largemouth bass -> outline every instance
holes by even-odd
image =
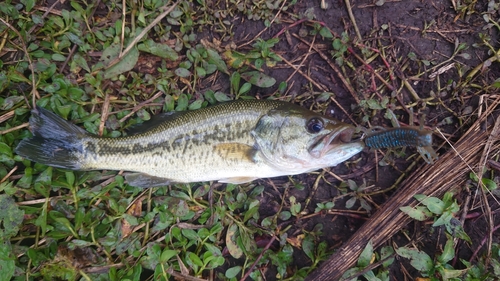
[[[129,136],[116,138],[107,138],[95,136],[49,111],[38,107],[31,112],[30,127],[33,137],[21,141],[16,149],[16,153],[32,161],[55,167],[77,170],[121,170],[133,172],[125,176],[130,185],[144,187],[166,185],[170,183],[181,183],[207,181],[216,181],[228,183],[244,183],[256,179],[299,174],[337,165],[363,150],[364,142],[352,140],[353,126],[308,110],[294,104],[278,101],[245,100],[225,103],[197,110],[162,114],[142,125],[141,131]]]

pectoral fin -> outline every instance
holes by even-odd
[[[221,157],[229,161],[254,162],[254,157],[256,150],[251,146],[245,144],[237,143],[223,143],[217,144],[214,148],[216,153]]]
[[[220,179],[219,182],[223,183],[240,184],[241,184],[253,181],[254,180],[258,178],[256,177],[232,177],[234,178],[230,178]]]
[[[125,179],[126,179],[129,185],[145,188],[155,187],[168,185],[172,183],[170,179],[152,176],[148,175],[149,174],[137,173],[131,173],[125,175]]]

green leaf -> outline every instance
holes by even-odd
[[[105,70],[104,75],[104,79],[109,79],[118,76],[118,75],[133,69],[137,62],[139,57],[139,51],[135,47],[130,50],[128,54],[120,58],[118,62]],[[105,65],[108,65],[115,60],[119,56],[120,52],[120,44],[113,44],[104,50],[101,59]]]
[[[210,185],[203,185],[198,188],[197,188],[193,194],[193,198],[198,198],[202,197],[210,191]]]
[[[363,268],[369,265],[372,259],[374,250],[372,241],[370,240],[365,247],[360,256],[357,263],[358,266]]]
[[[381,249],[380,252],[381,257],[379,258],[382,260],[387,258],[393,254],[394,254],[394,249],[390,246],[386,246]],[[391,258],[387,260],[383,263],[383,265],[386,269],[387,268],[393,263],[394,259],[395,258]]]
[[[7,75],[11,81],[16,82],[21,82],[28,83],[28,84],[32,82],[28,79],[21,73],[12,69],[13,70],[9,71],[8,75]]]
[[[72,43],[79,45],[83,45],[84,43],[81,38],[77,35],[71,32],[66,32],[65,35]]]
[[[307,256],[313,261],[315,261],[314,250],[315,241],[314,236],[310,235],[306,235],[302,242],[302,249]]]
[[[261,72],[257,71],[250,71],[248,72],[240,74],[242,78],[252,84],[263,88],[267,88],[272,86],[276,83],[275,79]]]
[[[175,109],[177,111],[183,111],[187,110],[188,106],[189,100],[188,96],[185,94],[180,94],[178,99],[177,101],[177,105]]]
[[[287,221],[289,218],[290,220],[291,214],[289,211],[283,211],[279,214],[278,218],[284,221]]]
[[[418,208],[413,208],[409,206],[402,206],[404,207],[400,207],[400,210],[412,218],[417,220],[422,221],[426,220],[428,218],[423,210],[417,207]]]
[[[197,76],[201,78],[204,78],[207,74],[207,72],[204,68],[200,67],[195,67],[196,73]]]
[[[0,249],[1,251],[3,242],[8,240],[16,235],[19,230],[19,226],[22,225],[24,217],[24,211],[20,210],[17,205],[13,198],[5,194],[0,194],[0,204],[1,208],[0,217]]]
[[[168,249],[165,249],[161,254],[159,259],[160,263],[164,263],[168,262],[171,258],[177,255],[177,251]]]
[[[212,64],[216,65],[217,69],[227,74],[229,74],[229,72],[226,64],[219,54],[215,51],[212,49],[207,49],[208,61],[211,65]]]
[[[42,26],[43,24],[44,26],[44,18],[39,14],[31,14],[31,17],[34,24]]]
[[[92,246],[93,244],[93,242],[86,241],[84,240],[74,239],[67,245],[70,247],[85,247]]]
[[[282,81],[282,83],[281,81],[278,87],[278,91],[282,94],[285,93],[286,90],[288,86],[286,81]]]
[[[416,269],[422,272],[427,272],[431,270],[432,270],[434,264],[432,258],[424,252],[416,249],[412,249],[405,247],[401,247],[397,249],[396,248],[396,252],[399,256],[410,259],[410,264]]]
[[[12,148],[8,145],[2,142],[0,142],[0,154],[3,154],[10,158],[12,158],[13,154],[12,152]]]
[[[359,271],[359,269],[355,267],[349,269],[343,273],[341,281],[342,280],[356,281],[360,280],[356,278],[352,279],[349,277],[356,275]]]
[[[35,181],[35,188],[38,188],[37,185],[40,185],[48,187],[47,190],[48,188],[49,189],[52,182],[52,174],[53,168],[51,167],[47,167],[43,172],[39,174]],[[42,193],[45,197],[49,197],[48,189],[46,192]]]
[[[449,280],[453,278],[458,278],[460,277],[469,271],[469,268],[460,270],[443,268],[439,270],[439,272],[441,275],[442,280]],[[457,279],[460,280],[480,280],[478,279]]]
[[[334,49],[338,51],[339,50],[343,47],[343,45],[342,41],[338,38],[337,38],[333,40],[332,45]]]
[[[12,195],[16,193],[17,192],[17,188],[14,186],[13,182],[10,182],[6,181],[2,183],[0,183],[0,192],[2,192],[8,195]]]
[[[366,100],[366,103],[370,109],[377,110],[381,110],[385,108],[383,107],[382,107],[378,101],[374,99],[368,99],[370,100]]]
[[[245,213],[243,220],[245,222],[249,220],[251,218],[257,213],[258,213],[259,207],[260,206],[254,206],[256,207],[249,208]]]
[[[87,61],[80,53],[76,53],[73,57],[70,66],[71,72],[75,72],[74,73],[79,71],[78,68],[82,68],[86,71],[90,73],[91,71],[88,65]]]
[[[8,110],[12,108],[15,105],[25,99],[24,98],[23,96],[11,96],[7,98],[0,102],[0,110]]]
[[[74,185],[75,181],[75,177],[74,172],[70,171],[66,172],[65,171],[65,176],[68,184],[71,188]]]
[[[243,268],[240,266],[235,266],[226,270],[225,275],[225,277],[231,279],[231,278],[235,278],[241,270]]]
[[[192,229],[182,229],[181,231],[182,235],[188,239],[189,240],[195,240],[199,239],[198,234],[197,232]]]
[[[251,84],[247,82],[248,83],[244,83],[239,90],[238,95],[243,95],[249,92],[251,88]]]
[[[273,223],[273,217],[268,217],[264,218],[261,222],[261,226],[265,228],[270,228],[270,227]]]
[[[429,197],[425,195],[420,194],[416,194],[414,197],[427,207],[431,212],[438,215],[442,214],[445,208],[445,203],[441,200],[439,198],[433,197]]]
[[[68,104],[69,105],[65,105],[57,106],[57,110],[64,119],[68,119],[69,115],[70,114],[72,110],[72,106]]]
[[[256,69],[260,69],[258,70],[262,69],[262,67],[265,61],[263,61],[265,60],[261,58],[257,58],[254,63]]]
[[[482,178],[482,182],[487,189],[491,191],[494,190],[496,190],[498,187],[495,181],[492,180],[487,178]]]
[[[33,168],[29,167],[26,167],[24,171],[24,173],[21,179],[17,182],[17,186],[21,187],[22,188],[30,188],[32,180],[32,178]]]
[[[471,172],[472,173],[469,173],[470,180],[471,178],[474,182],[478,182],[479,180],[475,173]]]
[[[35,5],[36,1],[34,0],[21,0],[21,3],[25,5],[25,11],[28,13],[32,10]]]
[[[319,32],[320,35],[325,38],[333,38],[333,36],[329,29],[325,27],[322,27]]]
[[[452,218],[453,218],[453,214],[451,212],[447,211],[448,212],[445,212],[436,220],[432,226],[434,227],[443,225],[448,224],[449,224]]]
[[[455,218],[452,218],[449,224],[446,224],[446,227],[447,231],[455,237],[459,238],[466,241],[470,243],[472,243],[470,238],[464,230],[462,225],[460,221]]]
[[[231,86],[231,93],[238,93],[240,82],[241,77],[239,73],[238,72],[234,72],[231,76],[230,80]]]
[[[41,228],[41,232],[40,235],[43,236],[46,234],[47,228],[47,209],[49,201],[50,200],[46,200],[42,208],[41,209],[37,218],[35,221],[35,225],[39,226]]]
[[[454,244],[453,239],[449,238],[446,243],[442,254],[438,256],[438,261],[442,263],[443,264],[445,264],[454,258],[455,254],[454,249]]]
[[[0,262],[1,276],[0,278],[3,280],[11,280],[14,274],[15,270],[15,260],[16,260],[14,256],[11,248],[9,244],[5,243],[4,241],[0,241]]]
[[[351,190],[356,191],[358,190],[358,186],[357,186],[356,182],[350,179],[348,179],[347,182],[348,185]]]
[[[230,100],[232,99],[225,94],[225,93],[218,91],[214,94],[215,99],[219,102],[231,101]]]
[[[66,60],[66,57],[60,54],[54,53],[56,54],[52,54],[52,60],[61,62]]]
[[[332,209],[335,205],[335,203],[333,202],[326,202],[324,205],[325,209],[330,210],[328,209]]]
[[[350,199],[346,201],[345,206],[347,209],[351,209],[354,205],[356,203],[357,199],[356,197],[354,197],[350,198]]]
[[[500,89],[500,78],[497,78],[491,85],[491,87],[498,89]]]
[[[175,70],[175,74],[180,77],[185,78],[190,76],[191,74],[191,73],[188,69],[182,68],[178,68]]]
[[[147,52],[160,57],[171,60],[171,61],[175,61],[178,59],[178,55],[176,51],[166,44],[157,43],[152,40],[153,39],[149,39],[146,41],[138,45],[138,49],[141,51]]]

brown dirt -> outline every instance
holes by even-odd
[[[387,1],[383,6],[377,6],[367,1],[352,1],[352,9],[362,40],[356,40],[356,32],[343,1],[327,1],[330,7],[324,10],[319,7],[319,1],[299,1],[290,12],[281,16],[281,24],[274,24],[259,37],[269,39],[295,22],[289,15],[303,14],[307,9],[314,9],[314,20],[325,25],[338,35],[347,32],[353,52],[362,57],[360,48],[355,46],[353,40],[384,52],[390,69],[394,72],[394,79],[388,82],[396,89],[401,88],[402,81],[425,71],[434,65],[424,65],[422,59],[437,64],[452,56],[456,42],[467,43],[470,60],[458,56],[455,61],[466,73],[489,57],[488,49],[483,46],[476,48],[471,46],[479,41],[479,32],[488,34],[498,46],[498,31],[491,29],[483,30],[485,23],[480,14],[485,11],[487,3],[479,0],[474,7],[476,13],[466,17],[459,17],[449,1]],[[287,29],[287,34],[280,34],[281,41],[274,50],[297,66],[309,50],[309,46],[297,38],[316,45],[331,61],[327,61],[316,52],[312,51],[303,63],[304,76],[298,73],[290,77],[294,70],[284,63],[265,71],[278,81],[293,80],[289,96],[296,97],[305,92],[322,91],[307,80],[306,75],[321,85],[324,90],[335,93],[335,99],[351,116],[346,115],[337,105],[330,103],[324,112],[347,122],[352,119],[361,124],[362,114],[354,97],[348,91],[334,71],[330,68],[329,63],[334,63],[331,54],[333,50],[326,40],[319,37],[298,35],[304,30],[308,32],[313,29],[310,21]],[[464,81],[455,68],[439,75],[440,85],[427,74],[410,81],[413,88],[421,99],[431,98],[431,92],[439,92],[437,84],[444,88],[447,81],[451,81],[451,86],[441,92],[442,104],[426,105],[421,101],[415,108],[419,113],[426,113],[426,126],[437,126],[446,133],[452,142],[458,139],[470,125],[470,121],[462,126],[457,125],[463,111],[469,106],[477,109],[478,97],[467,88],[454,87]],[[374,169],[376,161],[383,157],[379,154],[376,159],[374,152],[366,151],[348,163],[331,169],[334,173],[344,178],[351,178],[359,184],[365,183],[374,191],[389,188],[415,159],[399,158],[391,165]],[[296,221],[288,233],[290,237],[302,230],[312,230],[316,224],[323,224],[323,235],[319,238],[327,243],[333,251],[350,238],[369,217],[370,213],[365,213],[358,203],[352,208],[363,212],[354,215],[348,212],[333,215],[323,214]],[[293,195],[303,204],[310,198],[309,213],[313,213],[316,203],[335,201],[335,209],[345,210],[345,201],[350,198],[342,195],[336,187],[339,182],[332,176],[326,173],[325,178],[328,182],[320,180],[317,190],[312,190],[316,176],[301,175],[293,178],[307,187],[303,190],[289,189],[287,196]],[[345,67],[343,73],[353,86],[358,99],[390,95],[391,91],[372,75],[353,54],[347,54],[346,61],[354,62],[351,68]],[[386,245],[408,243],[408,238],[418,242],[419,248],[434,256],[444,244],[444,228],[431,229],[424,223],[412,223],[405,228],[408,237],[402,234],[394,236]],[[487,230],[485,218],[480,217],[465,223],[465,231],[474,238],[473,246],[459,244],[458,257],[468,260]],[[241,17],[234,20],[234,43],[238,46],[246,43],[265,28],[262,22],[249,21]],[[403,259],[399,259],[391,267],[391,280],[413,280],[420,275]],[[277,208],[265,206],[279,206],[281,194],[268,187],[266,201],[261,210],[262,217],[274,214]],[[382,59],[378,58],[368,64],[386,79],[390,77]],[[490,68],[481,73],[481,78],[490,83],[500,76],[500,68]],[[297,251],[291,268],[300,268],[311,264],[302,252]],[[398,106],[415,102],[408,90],[404,88],[399,94]],[[383,204],[393,192],[386,192],[381,195],[369,197],[374,208]],[[371,117],[372,125],[391,126],[380,112]],[[276,87],[268,89],[260,89],[255,95],[263,97],[270,95],[276,91]],[[400,109],[395,112],[405,124],[409,122],[408,113]],[[457,187],[457,198],[461,204],[465,194]],[[275,271],[271,270],[267,273],[268,280],[273,280]],[[449,117],[452,121],[448,126],[439,122]],[[286,181],[272,180],[277,187]],[[305,100],[305,106],[313,105],[313,100]],[[414,149],[406,149],[407,156],[414,153]],[[415,61],[408,58],[410,52],[415,54]],[[417,166],[427,165],[419,159]],[[443,153],[449,148],[444,147],[438,152]],[[261,180],[262,184],[268,185],[268,180]],[[241,47],[242,52],[250,47]],[[438,138],[438,145],[444,141]],[[492,202],[492,209],[498,207]],[[374,91],[373,82],[378,90]],[[453,262],[459,264],[458,259]]]

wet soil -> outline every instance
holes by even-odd
[[[394,97],[394,91],[398,91],[394,111],[402,123],[410,123],[408,112],[402,109],[400,105],[417,103],[413,108],[417,116],[425,114],[425,126],[438,127],[453,141],[457,140],[468,127],[458,125],[464,115],[476,109],[479,98],[472,93],[470,88],[454,87],[464,81],[464,74],[491,56],[487,47],[478,45],[480,33],[489,35],[498,46],[498,31],[484,28],[486,24],[480,13],[486,11],[487,1],[478,1],[474,7],[475,14],[462,16],[458,15],[450,1],[387,1],[379,7],[370,1],[352,1],[352,10],[356,25],[350,18],[344,1],[325,1],[329,7],[322,10],[319,1],[300,1],[280,17],[281,23],[275,23],[261,34],[265,27],[262,22],[249,21],[243,17],[233,18],[234,30],[233,42],[243,50],[251,48],[246,43],[260,33],[260,38],[269,39],[279,34],[281,40],[273,50],[295,65],[302,64],[303,74],[295,73],[293,68],[283,62],[272,68],[265,69],[267,73],[278,81],[289,81],[289,90],[286,96],[313,108],[321,108],[326,113],[346,122],[368,125],[362,119],[367,113],[370,117],[370,125],[391,127],[390,122],[382,116],[382,111],[371,112],[365,108],[360,108],[358,101],[373,98]],[[308,203],[308,213],[313,214],[317,203],[334,202],[337,213],[330,214],[326,212],[295,221],[288,233],[290,238],[304,230],[311,231],[320,223],[323,227],[322,234],[319,239],[326,242],[332,252],[349,239],[370,216],[379,207],[392,195],[391,191],[369,197],[371,210],[364,209],[358,202],[350,209],[346,209],[346,202],[350,197],[339,189],[339,181],[331,174],[325,173],[323,178],[316,183],[317,175],[299,175],[292,178],[306,187],[302,190],[294,188],[278,188],[288,180],[273,179],[273,183],[278,189],[268,188],[260,212],[262,217],[274,214],[284,191],[287,196],[294,195],[303,205]],[[427,165],[422,160],[397,158],[389,165],[375,167],[384,155],[367,150],[345,163],[331,169],[333,173],[344,179],[350,178],[359,185],[364,184],[374,191],[383,190],[393,185],[404,172],[414,160],[419,165]],[[431,229],[424,222],[408,224],[403,233],[392,238],[386,244],[406,245],[409,240],[418,241],[419,248],[432,256],[440,253],[445,242],[444,229],[439,228]],[[346,53],[344,59],[352,64],[340,67],[342,73],[352,86],[356,96],[352,95],[331,67],[335,53],[329,40],[311,34],[315,23],[326,26],[338,37],[344,33],[349,40],[349,47],[354,51]],[[469,259],[474,249],[485,236],[487,225],[484,218],[480,217],[466,221],[464,228],[473,238],[473,246],[460,243],[458,257],[453,263],[459,265],[458,258]],[[405,259],[398,259],[390,268],[391,280],[414,280],[420,275]],[[457,67],[440,73],[437,81],[427,70],[449,59],[460,42],[467,45],[466,55],[456,57],[446,64],[456,63]],[[363,57],[361,44],[384,53],[385,61],[378,57],[368,63],[369,67],[354,56]],[[334,93],[336,104],[331,102],[325,107],[314,101],[315,93],[324,91]],[[489,68],[482,71],[480,79],[491,82],[500,77],[500,68]],[[300,251],[296,251],[292,268],[310,266],[310,260]],[[294,15],[303,15],[307,10],[314,15],[313,20],[296,25]],[[257,97],[270,96],[276,92],[276,87],[255,91]],[[387,79],[392,89],[375,79],[370,67]],[[416,102],[414,96],[402,84],[402,80],[408,80],[421,101]],[[311,48],[309,44],[313,44],[327,56],[327,60]],[[433,103],[424,103],[435,95],[439,95],[441,101]],[[458,186],[456,191],[459,202],[466,196]],[[267,273],[268,280],[274,280],[276,272],[271,269]],[[410,148],[405,151],[407,156],[414,154],[415,150]],[[356,37],[355,24],[359,30],[360,39]],[[262,184],[269,186],[269,180],[260,180]],[[320,85],[320,89],[310,81],[315,81]],[[498,207],[492,199],[492,208]],[[304,93],[311,93],[306,98],[302,97]],[[445,146],[439,152],[449,149]],[[440,144],[444,141],[438,138]]]

